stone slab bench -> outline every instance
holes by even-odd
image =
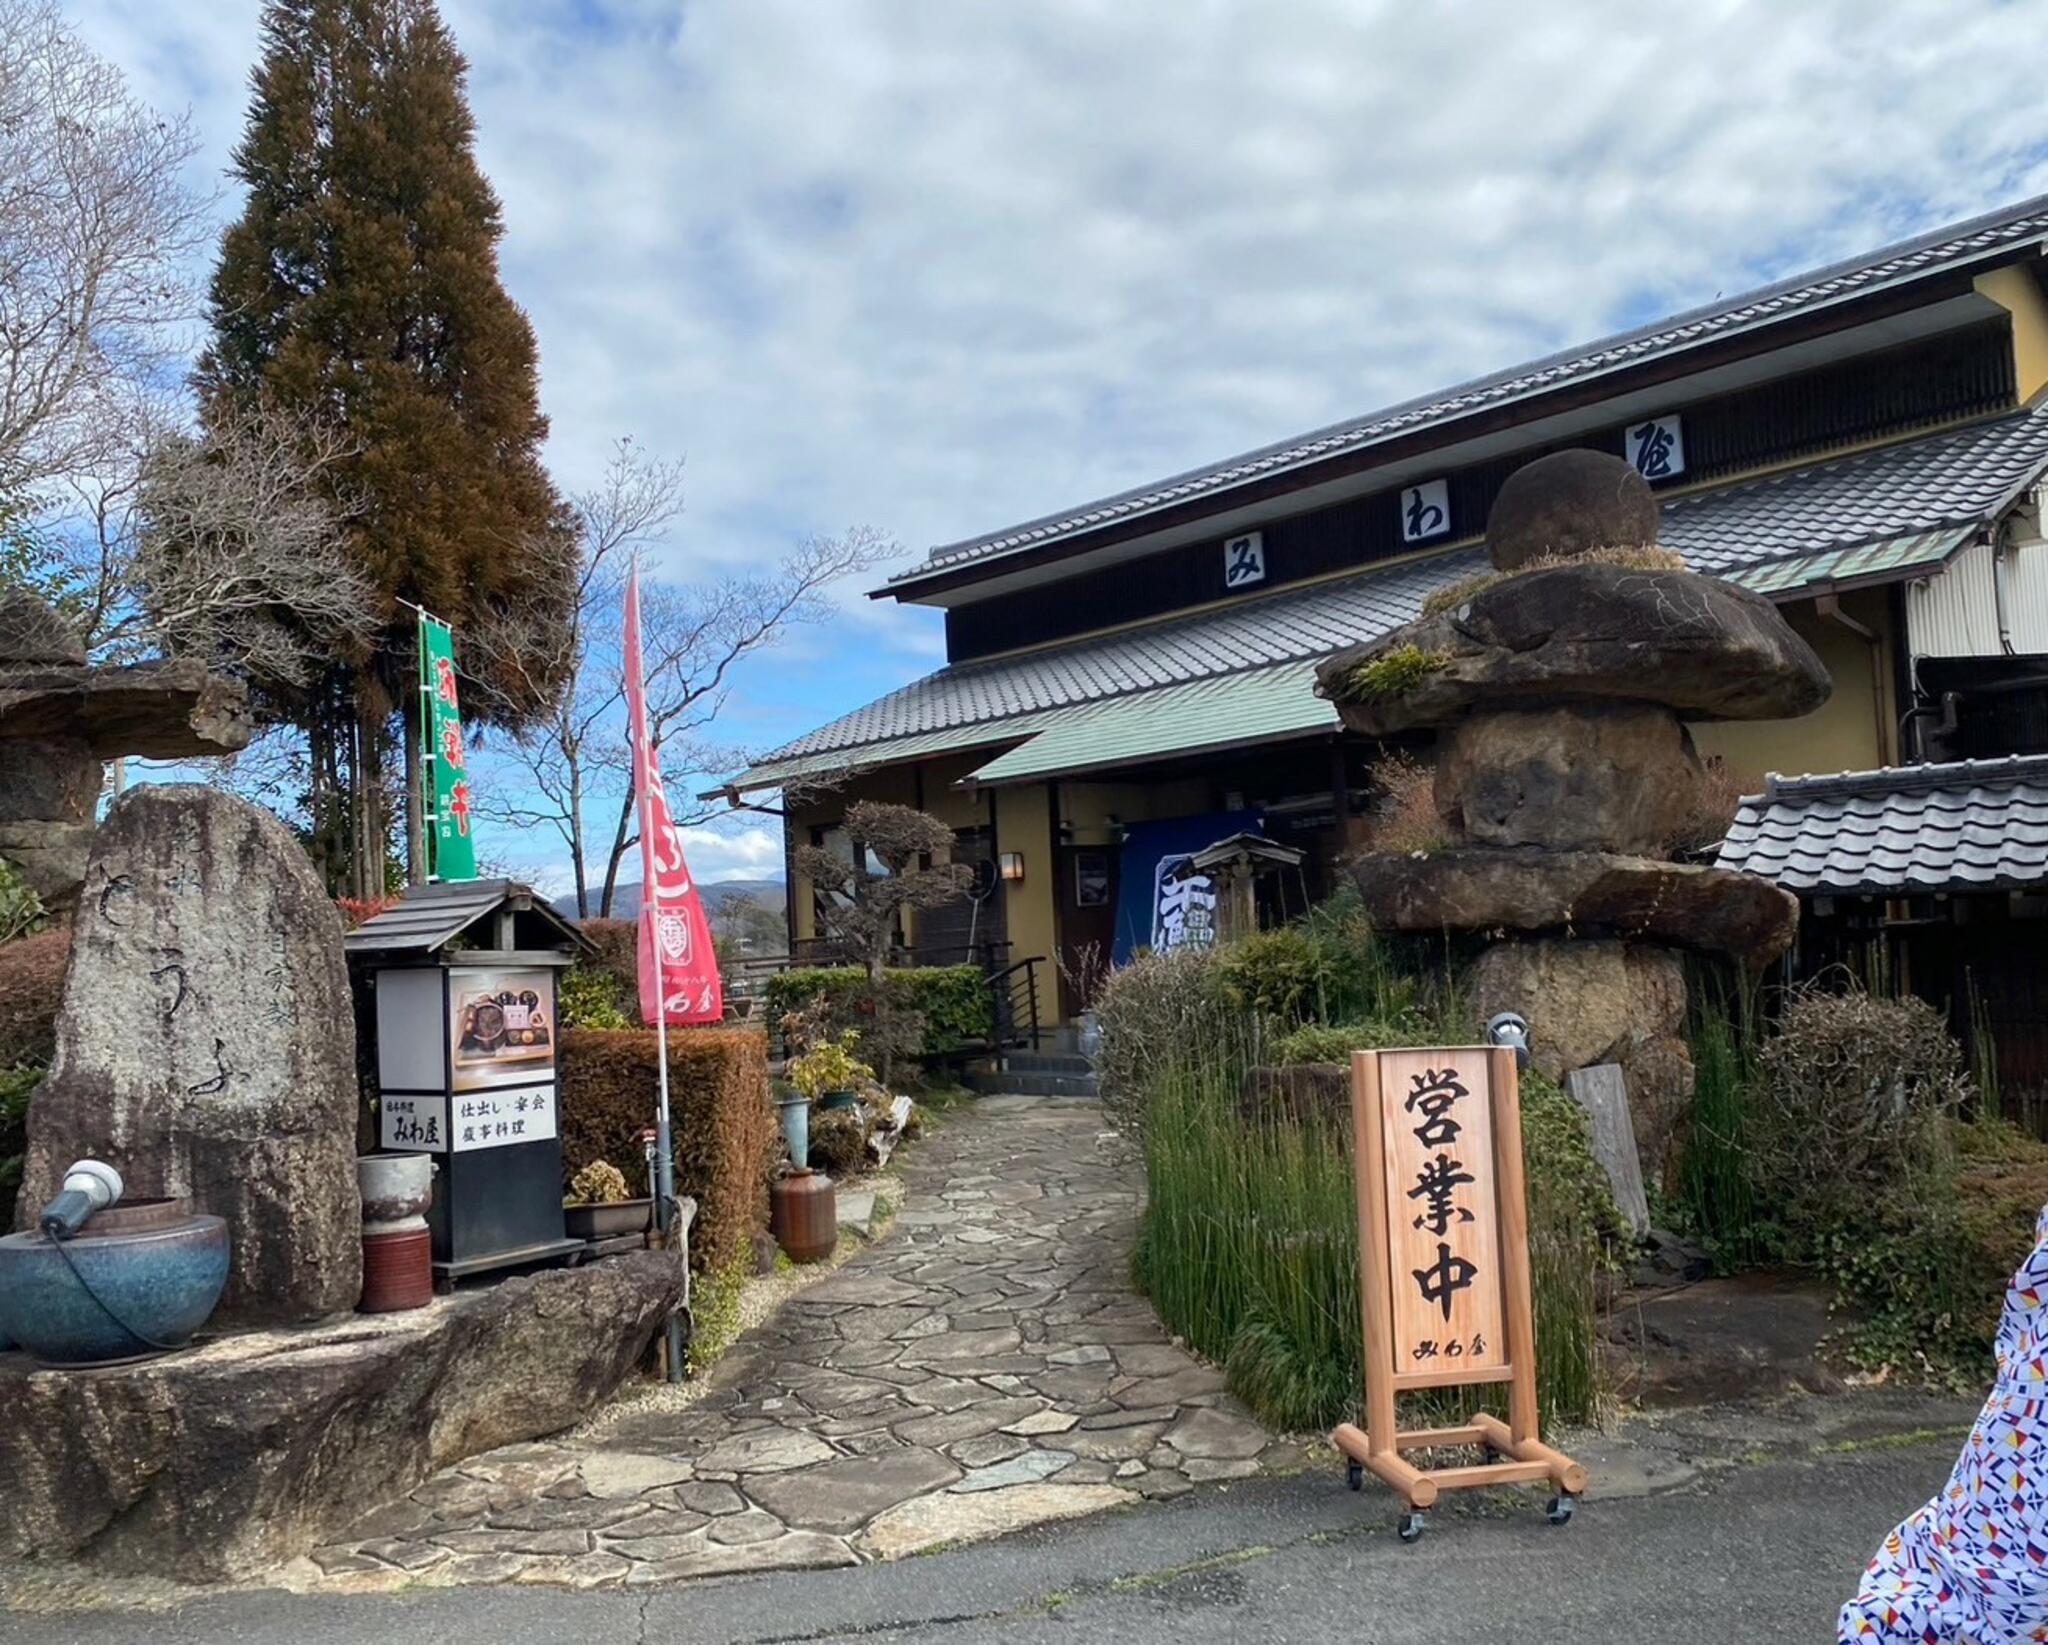
[[[406,1494],[436,1470],[473,1454],[568,1428],[613,1391],[634,1368],[667,1313],[686,1299],[687,1270],[680,1253],[651,1251],[507,1279],[406,1313],[343,1317],[330,1324],[231,1335],[152,1362],[84,1371],[45,1371],[20,1352],[0,1356],[0,1557],[82,1561],[108,1574],[171,1576],[196,1583],[247,1578],[338,1536],[368,1512]]]

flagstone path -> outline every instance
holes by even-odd
[[[354,1587],[521,1581],[599,1588],[765,1570],[845,1566],[1135,1502],[1299,1462],[1299,1450],[1265,1432],[1223,1388],[1222,1376],[1175,1345],[1127,1277],[1140,1180],[1094,1103],[1002,1096],[984,1099],[913,1149],[904,1165],[908,1194],[889,1234],[740,1339],[711,1372],[704,1395],[681,1410],[628,1410],[598,1441],[525,1443],[469,1459],[358,1526],[350,1540],[313,1554],[324,1584]]]

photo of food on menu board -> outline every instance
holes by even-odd
[[[554,976],[547,970],[506,972],[456,971],[450,975],[451,1042],[453,1046],[453,1089],[460,1091],[533,1081],[551,1076],[555,1054]]]

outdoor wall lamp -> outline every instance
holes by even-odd
[[[1000,876],[1003,881],[1013,883],[1021,883],[1025,877],[1024,858],[1022,852],[1002,852],[999,858]]]
[[[1495,1015],[1486,1025],[1489,1044],[1510,1048],[1514,1051],[1519,1070],[1528,1067],[1530,1050],[1527,1039],[1528,1025],[1525,1018],[1513,1011],[1504,1011]]]

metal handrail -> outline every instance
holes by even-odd
[[[996,1036],[998,1050],[1020,1044],[1036,1050],[1042,1037],[1037,971],[1043,957],[1029,956],[989,975],[996,1011]]]

